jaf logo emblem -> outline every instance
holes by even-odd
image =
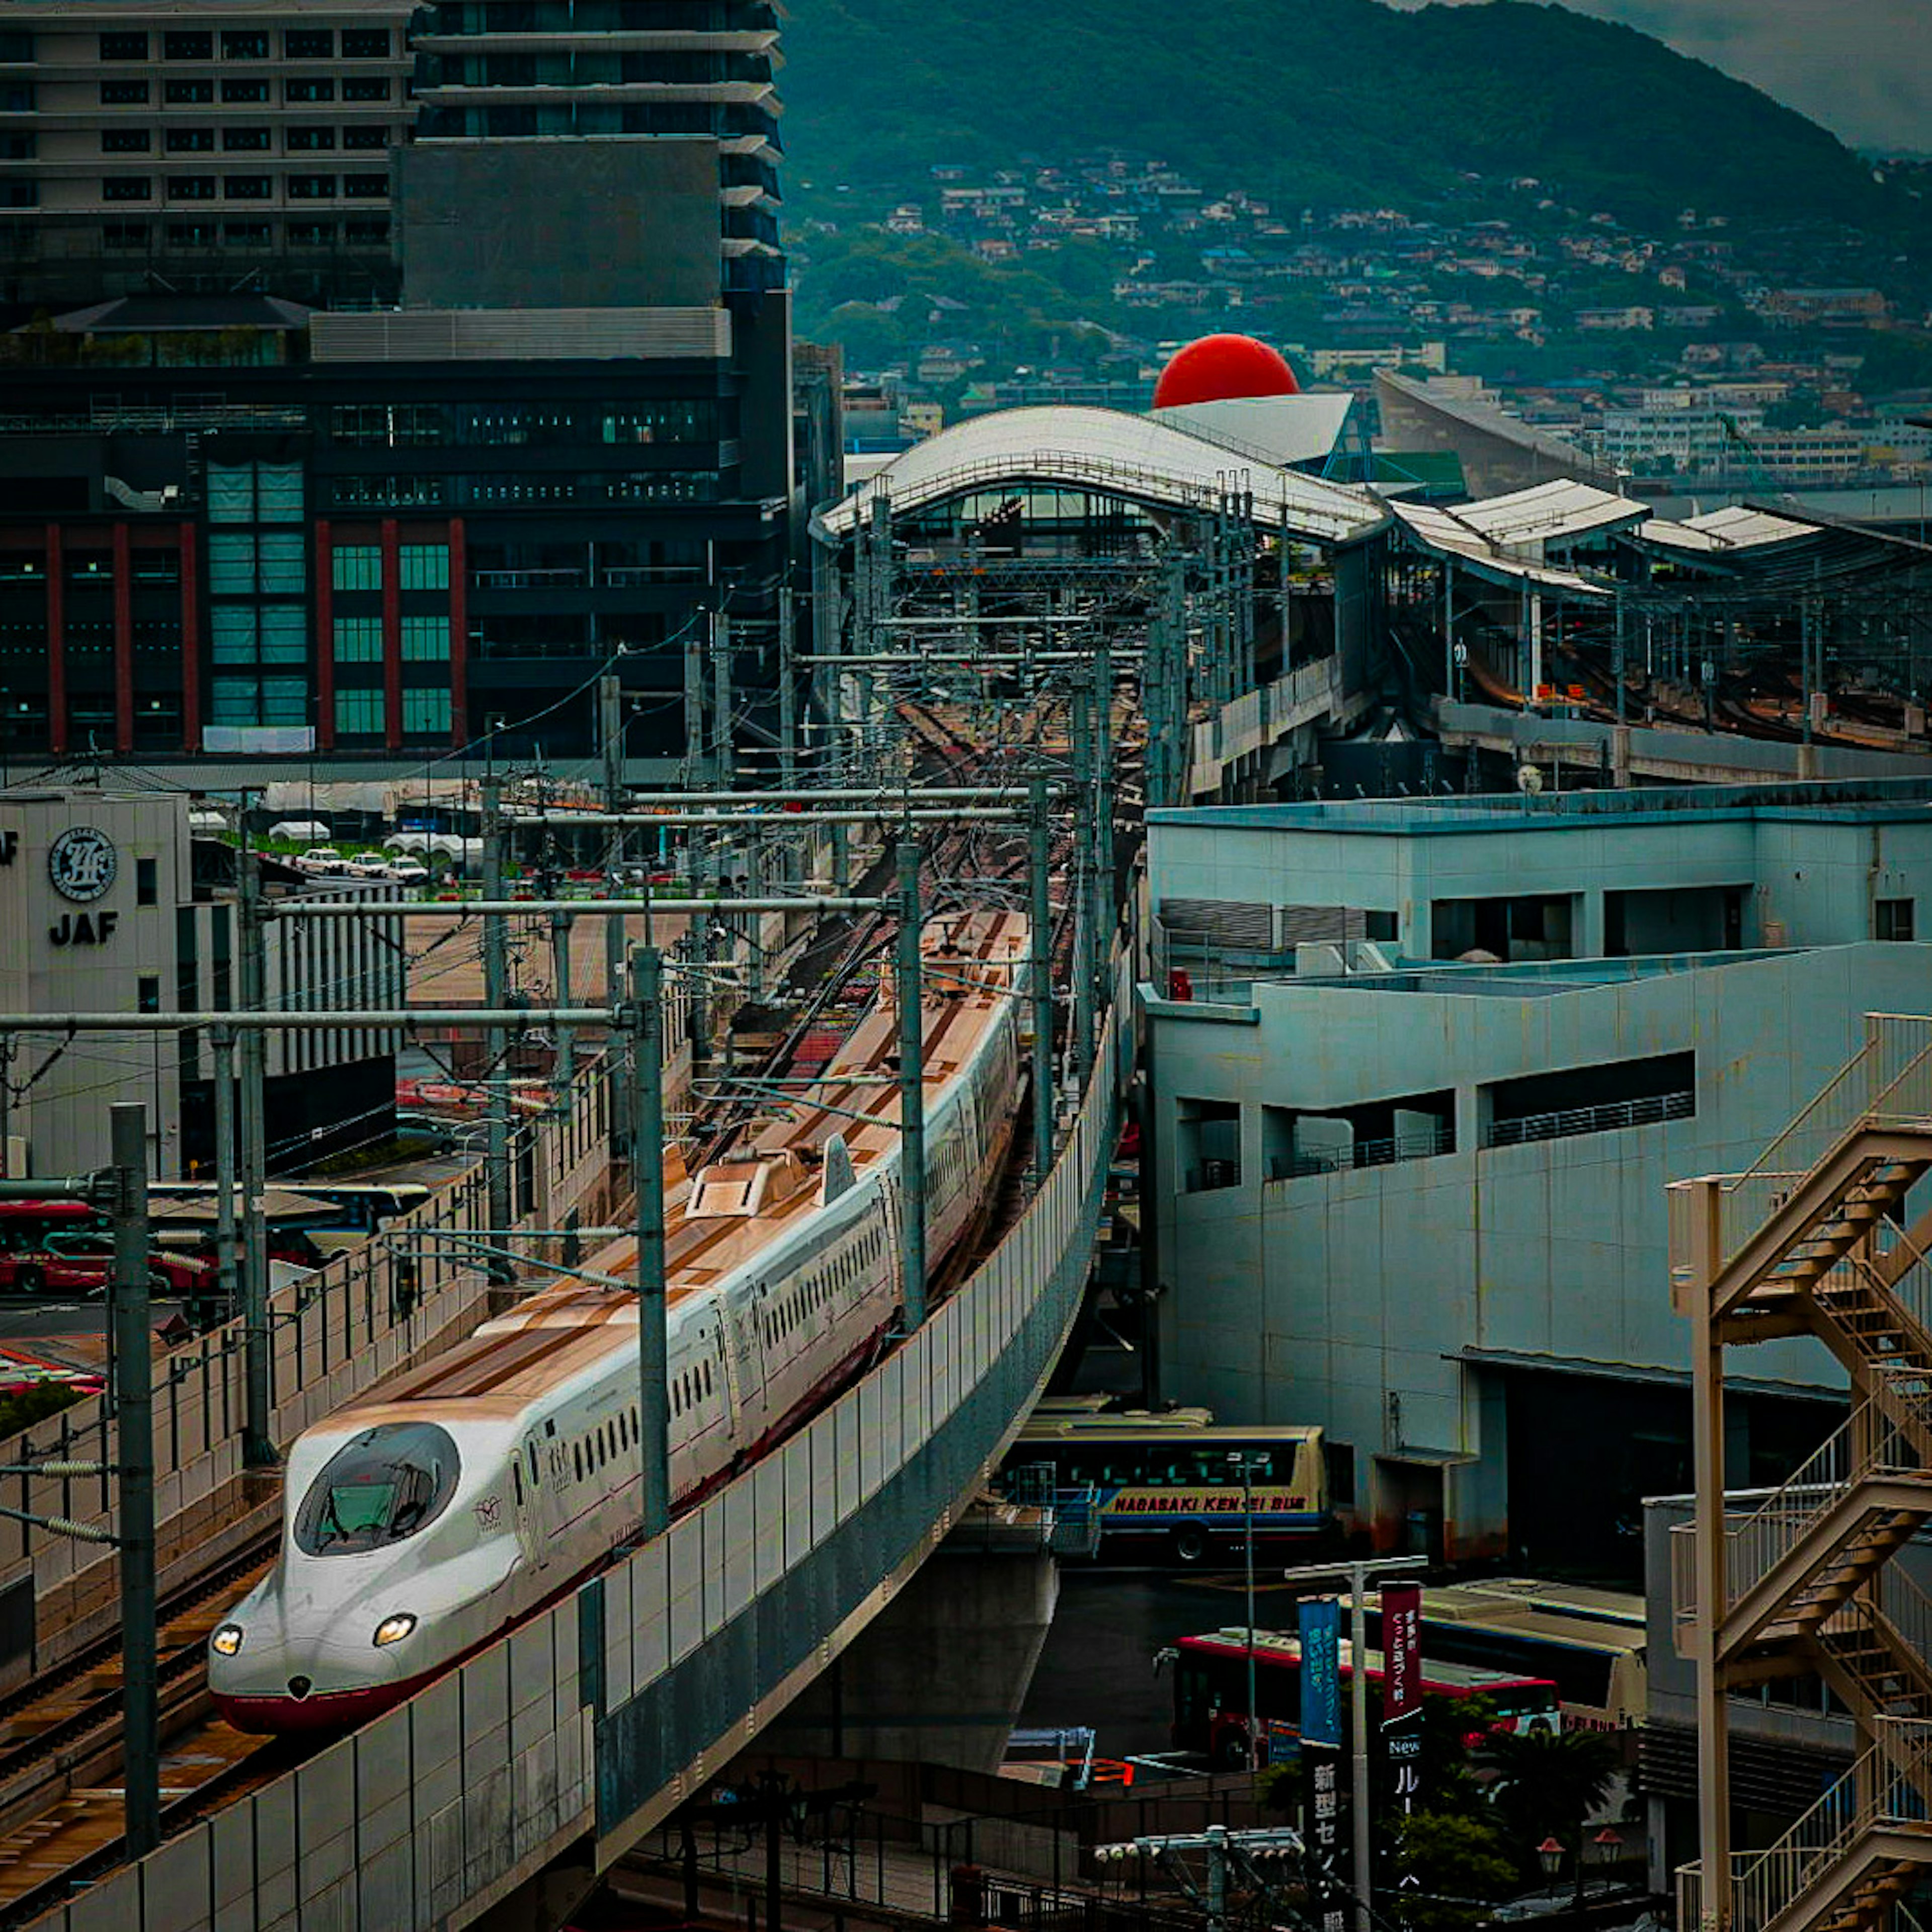
[[[117,870],[116,848],[104,832],[90,826],[71,827],[58,836],[49,850],[48,874],[53,887],[65,898],[84,904],[99,898],[113,885]]]

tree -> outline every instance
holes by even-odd
[[[1606,1798],[1622,1762],[1618,1747],[1609,1736],[1595,1731],[1492,1734],[1484,1744],[1481,1760],[1493,1776],[1492,1798],[1497,1821],[1526,1869],[1534,1869],[1534,1846],[1552,1836],[1573,1852],[1576,1905],[1581,1908],[1583,1886],[1583,1846],[1586,1822]]]
[[[1421,1897],[1402,1896],[1401,1918],[1410,1932],[1463,1932],[1487,1917],[1487,1903],[1508,1896],[1516,1882],[1516,1867],[1495,1826],[1481,1819],[1430,1810],[1415,1813],[1399,1822],[1395,1856],[1397,1873],[1402,1880],[1413,1879]]]

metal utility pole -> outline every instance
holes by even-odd
[[[1053,1161],[1056,1110],[1054,1076],[1054,1010],[1050,892],[1050,845],[1046,784],[1043,775],[1036,773],[1031,780],[1029,807],[1029,977],[1034,1042],[1032,1077],[1034,1119],[1033,1179],[1036,1189],[1043,1184]]]
[[[616,815],[623,808],[622,687],[617,676],[608,674],[599,680],[599,736],[603,766],[603,801],[606,815]],[[607,1076],[609,1079],[610,1136],[613,1149],[624,1148],[627,1140],[630,1085],[622,1061],[629,1042],[624,1034],[611,1034],[607,1042]],[[604,920],[605,1004],[614,1010],[625,997],[625,920],[614,917]],[[608,830],[605,853],[606,891],[614,897],[622,891],[622,828],[613,824]]]
[[[236,1140],[234,1033],[231,1027],[219,1026],[212,1030],[217,1188],[217,1242],[218,1284],[225,1318],[232,1318],[238,1311],[236,1191]]]
[[[1319,1582],[1346,1578],[1351,1593],[1351,1693],[1352,1741],[1352,1806],[1356,1932],[1372,1932],[1373,1860],[1370,1818],[1370,1796],[1365,1595],[1371,1575],[1418,1570],[1429,1567],[1426,1557],[1407,1556],[1325,1565],[1299,1566],[1282,1572],[1285,1581]]]
[[[273,1441],[272,1336],[270,1313],[270,1282],[264,1214],[266,1186],[266,1030],[244,1028],[240,1042],[240,1123],[243,1267],[244,1383],[244,1462],[249,1468],[272,1468],[278,1461]],[[244,1012],[264,1010],[264,935],[259,860],[248,844],[244,814],[239,862],[238,956],[240,1004]]]
[[[728,788],[733,775],[733,650],[730,620],[722,610],[711,614],[710,636],[712,678],[712,750],[710,762],[710,783]]]
[[[688,787],[698,783],[704,765],[706,746],[705,705],[702,644],[695,618],[686,628],[683,644],[683,719],[686,742],[685,754],[681,762],[684,782]],[[697,614],[704,616],[708,626],[708,614]],[[707,775],[714,783],[716,774]]]
[[[788,583],[779,588],[778,604],[778,655],[779,741],[779,771],[782,783],[788,788],[795,784],[797,734],[794,592]]]
[[[1114,811],[1112,721],[1113,682],[1111,654],[1103,633],[1097,641],[1093,659],[1092,864],[1089,876],[1092,911],[1092,943],[1088,961],[1094,981],[1093,1002],[1094,1052],[1097,1055],[1101,1017],[1111,1006],[1112,941],[1115,924],[1113,898]]]
[[[571,945],[573,920],[568,914],[554,912],[550,916],[553,964],[553,1004],[565,1009],[571,1006]],[[574,1073],[574,1029],[564,1025],[556,1029],[552,1087],[560,1112],[568,1118],[572,1103],[572,1090]],[[611,930],[621,931],[620,921],[606,922]]]
[[[637,1124],[632,1160],[636,1226],[641,1520],[646,1538],[663,1534],[670,1523],[668,1354],[663,1154],[664,1140],[662,998],[663,958],[657,946],[646,944],[632,949],[631,962],[634,1117]]]
[[[896,848],[899,927],[895,974],[899,1022],[900,1178],[902,1299],[908,1331],[922,1327],[926,1315],[926,1170],[920,850],[910,835],[902,837]]]
[[[486,1172],[490,1225],[499,1230],[509,1228],[513,1220],[510,1186],[509,1034],[502,1026],[491,1025],[485,1030],[485,1076],[488,1098]],[[503,896],[502,833],[500,782],[493,772],[484,778],[482,791],[483,886],[485,901],[500,901]],[[507,1005],[508,962],[506,926],[502,914],[492,912],[483,916],[482,939],[485,1008],[500,1012]],[[507,1256],[492,1253],[489,1269],[494,1286],[508,1286],[514,1276]]]
[[[1245,1531],[1245,1586],[1247,1658],[1247,1728],[1250,1769],[1261,1769],[1267,1760],[1259,1728],[1257,1678],[1254,1519],[1252,1478],[1258,1465],[1252,1451],[1238,1450],[1229,1454],[1228,1461],[1238,1468],[1242,1487]]]
[[[1095,902],[1092,879],[1094,855],[1093,811],[1094,764],[1089,683],[1076,675],[1069,695],[1069,735],[1073,778],[1072,818],[1074,866],[1069,898],[1075,913],[1073,943],[1074,1054],[1077,1079],[1083,1089],[1090,1069],[1093,1037],[1094,950],[1099,940],[1092,911]]]
[[[160,1839],[154,1471],[146,1108],[141,1103],[116,1103],[110,1109],[114,1174],[112,1325],[116,1348],[116,1417],[124,1742],[124,1780],[127,1853],[131,1861],[156,1848]]]

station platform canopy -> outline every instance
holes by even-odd
[[[1254,523],[1305,540],[1340,544],[1365,537],[1388,524],[1388,508],[1371,494],[1232,450],[1227,446],[1165,421],[1085,405],[1043,405],[998,411],[962,422],[907,451],[814,519],[814,533],[829,543],[849,538],[875,495],[883,494],[897,517],[969,494],[1036,486],[1082,490],[1156,509],[1195,513],[1213,509],[1221,492],[1238,490],[1252,493]]]
[[[1616,592],[1612,580],[1552,561],[1573,545],[1634,529],[1648,515],[1647,506],[1579,482],[1558,480],[1480,502],[1450,508],[1417,502],[1394,502],[1389,508],[1414,545],[1488,581],[1578,598],[1607,598]]]
[[[1932,549],[1899,532],[1817,514],[1796,506],[1738,504],[1678,521],[1651,517],[1630,535],[1637,548],[1688,572],[1738,579],[1767,592],[1921,567],[1932,559]]]

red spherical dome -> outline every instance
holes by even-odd
[[[1194,341],[1174,355],[1160,377],[1154,399],[1156,409],[1219,400],[1298,394],[1300,388],[1289,364],[1275,350],[1250,336],[1219,333]]]

